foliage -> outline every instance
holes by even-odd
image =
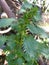
[[[23,16],[16,20],[17,19],[11,19],[13,18],[9,19],[0,19],[0,25],[1,29],[3,26],[5,28],[11,26],[13,31],[16,33],[7,34],[9,33],[2,35],[0,35],[0,48],[4,48],[2,47],[7,46],[2,50],[4,50],[6,54],[6,58],[8,62],[8,65],[38,65],[37,61],[38,57],[42,54],[47,58],[47,54],[48,56],[48,58],[49,60],[49,56],[48,53],[49,55],[49,44],[47,47],[47,42],[44,42],[42,39],[42,42],[38,42],[35,38],[34,40],[34,34],[39,36],[39,37],[43,39],[44,37],[44,39],[47,38],[48,38],[48,37],[44,30],[43,30],[36,25],[36,22],[40,21],[39,20],[37,16],[41,17],[40,16],[40,15],[38,11],[39,11],[38,8],[39,7],[34,6],[36,7],[32,7],[32,5],[28,3],[25,2],[22,6],[23,6],[20,10],[19,14],[22,13],[23,15]],[[30,30],[29,31],[29,32],[26,31]],[[6,42],[6,46],[5,44]]]

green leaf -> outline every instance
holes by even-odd
[[[11,18],[7,18],[9,19],[0,19],[0,27],[7,27],[13,23],[14,20],[15,22],[15,19]]]
[[[16,36],[12,34],[9,36],[7,36],[7,45],[10,49],[11,50],[15,48],[16,46],[15,37]]]
[[[18,63],[16,61],[18,60],[14,59],[15,57],[15,53],[10,53],[7,57],[8,65],[16,65]]]
[[[44,57],[45,55],[45,58],[49,59],[49,44],[48,46],[43,43],[41,46],[41,53]]]
[[[30,9],[32,8],[32,4],[28,3],[29,2],[24,2],[22,5],[20,11],[19,9],[19,14],[26,12],[28,12],[25,10]]]
[[[39,43],[35,40],[34,40],[32,36],[27,36],[24,40],[24,45],[23,43],[24,49],[28,55],[32,58],[35,58],[36,54],[38,57],[39,49],[38,51],[39,47]]]
[[[19,65],[23,65],[23,63],[24,63],[22,58],[18,58],[17,60],[17,64]]]
[[[3,44],[7,41],[7,37],[5,36],[0,36],[0,48],[1,48]]]
[[[27,27],[32,34],[36,34],[44,38],[47,38],[48,37],[46,33],[43,29],[39,27],[34,25],[35,24],[29,24],[28,27]]]
[[[14,30],[19,31],[17,30],[22,29],[18,26],[21,24],[18,22],[16,23],[15,23],[11,25]]]
[[[26,1],[23,5],[22,3],[22,9],[31,9],[32,6],[33,5],[27,2]]]
[[[9,41],[7,44],[8,46],[11,50],[15,48],[16,44],[14,41]]]
[[[40,21],[41,19],[41,15],[39,10],[34,17],[34,18],[36,21]]]

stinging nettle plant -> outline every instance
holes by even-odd
[[[0,35],[0,48],[3,49],[6,55],[6,58],[8,62],[8,65],[38,65],[38,60],[40,56],[40,55],[44,55],[48,60],[49,58],[49,46],[47,41],[46,40],[48,37],[48,36],[44,30],[37,26],[38,21],[41,20],[40,10],[38,6],[34,5],[36,6],[31,6],[33,5],[28,3],[28,2],[24,2],[26,3],[22,4],[22,6],[19,12],[17,13],[20,15],[22,15],[17,19],[10,18],[6,19],[1,19],[0,22],[1,20],[0,24],[0,28],[4,28],[4,29],[9,27],[10,26],[12,28],[10,32],[6,33],[7,34]],[[39,37],[39,39],[37,38],[36,40],[35,36]],[[39,41],[40,39],[40,43]],[[45,39],[45,42],[44,40]]]

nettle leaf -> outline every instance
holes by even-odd
[[[32,8],[32,4],[28,3],[29,2],[24,2],[21,7],[20,12],[19,10],[19,14],[26,12],[27,9],[31,9]]]
[[[21,25],[20,22],[24,22],[22,20],[21,21],[15,22],[15,23],[11,25],[14,30],[19,31],[21,29]]]
[[[24,45],[23,43],[24,49],[28,55],[32,58],[33,58],[37,55],[38,57],[39,49],[38,51],[39,47],[39,43],[35,40],[34,40],[32,36],[27,36],[24,40]]]
[[[27,27],[32,34],[36,34],[44,38],[47,38],[48,37],[46,33],[43,29],[39,27],[34,25],[35,24],[29,24],[28,27]]]
[[[0,49],[4,43],[4,42],[0,40]]]
[[[34,18],[36,21],[40,21],[41,19],[41,15],[39,10],[34,17]]]
[[[17,64],[19,65],[23,65],[24,62],[22,58],[18,58],[17,60]]]
[[[35,5],[33,5],[33,8],[37,9],[36,14],[37,15],[34,15],[35,22],[36,21],[40,21],[41,19],[42,14],[41,13],[41,8],[39,6]]]
[[[28,62],[32,60],[32,59],[28,54],[24,53],[24,57],[27,62],[28,60]]]
[[[17,64],[16,60],[17,62],[17,59],[15,59],[15,53],[10,53],[7,57],[8,65],[16,65]]]
[[[9,41],[7,44],[8,46],[11,50],[15,48],[16,44],[14,41]]]
[[[15,35],[10,34],[12,35],[8,36],[7,37],[7,45],[11,50],[15,48],[16,44],[15,39]]]
[[[45,58],[49,59],[49,44],[47,47],[47,44],[43,43],[38,47],[40,47],[40,51],[43,56],[45,56]]]
[[[0,28],[3,27],[7,27],[11,25],[14,20],[15,22],[15,19],[11,18],[7,18],[9,19],[0,19]]]
[[[6,42],[7,38],[6,36],[0,36],[0,49],[5,42]]]
[[[30,9],[32,6],[33,5],[27,2],[24,2],[24,4],[22,4],[22,9]]]
[[[39,47],[40,55],[42,55],[46,58],[49,59],[49,45],[46,44],[48,43],[42,42],[44,43],[40,43]]]

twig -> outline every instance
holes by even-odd
[[[15,15],[12,11],[8,5],[5,0],[0,0],[0,5],[7,14],[9,18],[15,18]]]

